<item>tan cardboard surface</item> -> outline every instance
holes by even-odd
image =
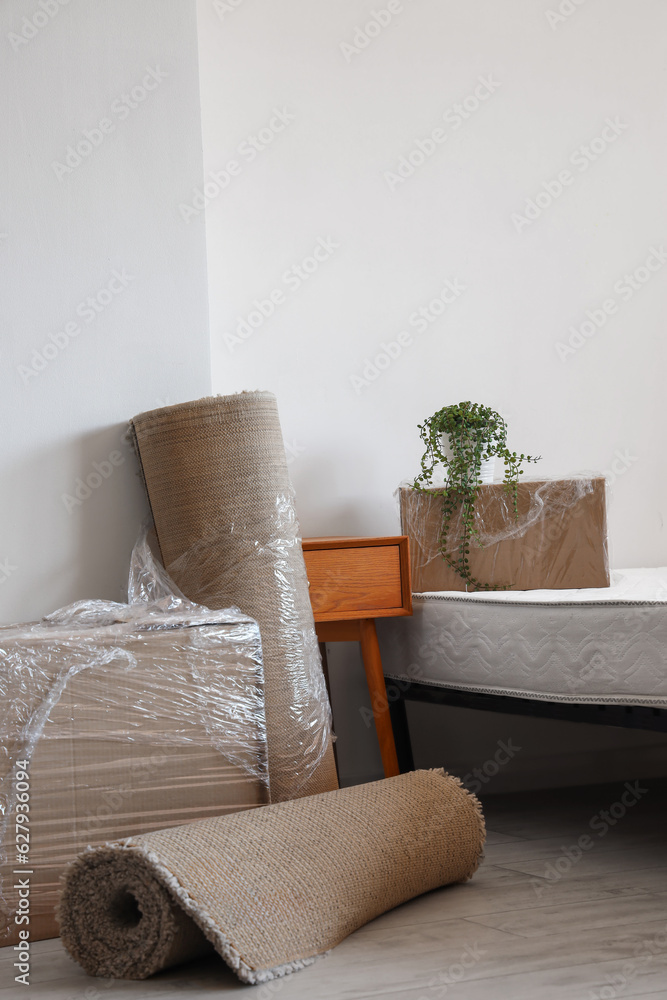
[[[262,719],[248,710],[242,724],[246,734],[233,762],[218,739],[220,726],[216,712],[230,686],[253,693],[262,705],[262,672],[252,645],[244,647],[232,625],[209,625],[135,634],[125,626],[94,630],[91,658],[103,648],[107,658],[72,676],[51,711],[30,763],[30,940],[59,935],[54,915],[62,869],[87,846],[268,803],[268,788],[256,773],[261,759],[266,760],[266,734]],[[67,641],[58,629],[59,640],[48,633],[30,637],[25,643],[32,666],[25,672],[41,672],[44,683],[60,671],[68,649],[80,658],[88,632],[72,633]],[[5,839],[7,860],[1,871],[4,896],[11,910],[16,906],[13,870],[25,867],[15,863],[13,812]],[[4,918],[12,936],[0,939],[2,946],[16,942],[18,929],[11,915]],[[11,763],[19,754],[17,745],[8,744]],[[17,683],[16,698],[22,697]]]
[[[472,574],[481,581],[515,590],[588,588],[608,587],[610,583],[607,544],[605,481],[602,477],[591,479],[588,492],[579,488],[576,480],[521,482],[518,488],[519,525],[513,520],[511,503],[502,483],[483,485],[476,507],[477,522],[488,536],[503,534],[515,535],[534,504],[536,491],[541,489],[546,498],[542,515],[522,533],[481,547],[474,539],[470,547],[470,565]],[[438,549],[442,520],[442,497],[434,493],[421,493],[408,488],[400,488],[402,531],[410,537],[413,592],[442,591],[466,591],[466,583],[444,561]]]

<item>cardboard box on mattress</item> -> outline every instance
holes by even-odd
[[[17,943],[19,926],[29,929],[31,941],[57,936],[56,908],[63,869],[86,846],[264,804],[268,799],[261,649],[256,623],[241,626],[224,621],[225,612],[217,612],[220,622],[212,622],[214,613],[204,612],[212,621],[192,627],[181,621],[161,630],[123,625],[77,631],[47,630],[22,636],[19,630],[0,629],[0,647],[26,666],[3,674],[13,683],[15,698],[28,704],[21,725],[4,728],[3,795],[10,809],[3,839],[2,890],[3,928],[0,946]],[[40,711],[50,706],[29,761],[29,812],[17,810],[15,777],[18,761],[26,755],[22,742],[23,722],[41,728]],[[29,879],[29,924],[17,924],[18,894],[15,887],[19,878]],[[18,815],[29,817],[29,864],[17,862],[16,831],[26,829]],[[60,685],[69,664],[74,667],[64,686]],[[233,714],[238,716],[238,731],[234,730]]]
[[[483,582],[513,590],[601,588],[610,586],[608,559],[605,481],[603,477],[545,481],[522,481],[518,488],[518,522],[514,517],[512,499],[502,483],[483,485],[476,503],[476,524],[482,535],[483,546],[472,539],[469,557],[472,575]],[[442,496],[435,490],[424,493],[404,486],[399,490],[402,530],[410,539],[413,592],[446,591],[466,591],[466,583],[444,560],[439,550],[442,521]],[[456,517],[452,521],[451,540],[460,537]]]

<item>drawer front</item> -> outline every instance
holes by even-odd
[[[310,596],[315,616],[321,619],[328,613],[360,612],[360,618],[375,610],[401,608],[402,602],[400,552],[398,545],[306,550],[304,554],[310,587]]]

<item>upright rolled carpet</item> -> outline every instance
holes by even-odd
[[[316,637],[297,520],[275,396],[267,392],[250,392],[229,396],[212,397],[146,412],[133,418],[132,426],[164,565],[185,596],[214,610],[234,605],[259,622],[264,656],[268,750],[272,802],[336,789],[337,783],[331,736],[331,715]]]

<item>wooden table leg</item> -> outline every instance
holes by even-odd
[[[384,770],[385,778],[400,774],[394,739],[375,623],[374,619],[363,619],[359,622],[361,650],[371,700],[371,704]]]

